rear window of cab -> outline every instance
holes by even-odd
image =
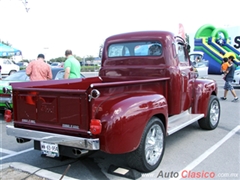
[[[117,57],[134,56],[161,56],[162,54],[162,47],[161,43],[157,42],[145,41],[147,42],[131,42],[121,43],[111,44],[108,49],[108,57]]]

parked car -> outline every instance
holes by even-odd
[[[9,75],[16,72],[20,70],[20,67],[19,66],[15,64],[9,59],[0,58],[0,64],[2,68],[1,71],[1,75]]]
[[[240,69],[236,69],[238,70],[235,70],[234,74],[234,78],[232,84],[235,85],[240,85]]]
[[[19,62],[15,64],[17,65],[21,68],[19,69],[25,69],[28,65],[28,63],[26,62]]]
[[[11,90],[12,90],[11,83],[16,82],[30,81],[29,76],[26,75],[26,71],[25,70],[21,70],[17,72],[13,74],[12,74],[4,79],[2,81],[0,85],[0,111],[5,109],[6,105],[6,102],[9,102],[10,107],[12,108]],[[52,68],[53,81],[54,80],[60,80],[64,78],[64,69],[62,68]],[[81,78],[83,78],[85,77],[82,73],[81,76]]]
[[[53,68],[59,68],[63,67],[62,63],[58,62],[54,62],[50,65],[52,69]]]
[[[196,51],[189,53],[190,59],[192,65],[195,69],[197,71],[199,79],[200,78],[207,78],[208,76],[208,63],[209,63],[208,61],[203,59],[204,53],[199,51]]]

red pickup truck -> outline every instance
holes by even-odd
[[[24,82],[12,84],[13,89],[14,125],[7,125],[7,134],[16,137],[19,143],[34,140],[34,148],[49,156],[61,156],[78,157],[85,152],[98,150],[112,154],[127,154],[129,166],[143,172],[150,172],[158,167],[164,154],[165,144],[165,137],[197,121],[202,129],[213,130],[218,126],[220,115],[220,105],[217,95],[217,85],[214,80],[206,79],[198,79],[196,73],[190,63],[186,41],[167,31],[146,31],[126,33],[112,36],[106,39],[101,54],[102,62],[98,77],[53,81]]]

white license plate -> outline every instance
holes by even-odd
[[[59,157],[59,153],[58,144],[51,143],[41,142],[41,147],[42,153],[48,156],[53,157]]]

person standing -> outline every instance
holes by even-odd
[[[228,59],[228,61],[229,65],[227,70],[226,70],[224,74],[225,76],[224,80],[225,78],[224,92],[224,96],[220,98],[223,100],[226,100],[227,98],[227,94],[229,90],[230,90],[232,94],[234,97],[233,103],[234,102],[238,100],[238,98],[231,83],[233,80],[235,68],[234,69],[233,61],[234,57],[232,56],[231,55]]]
[[[26,69],[26,73],[30,78],[31,81],[48,80],[52,79],[52,72],[50,67],[51,66],[44,62],[45,56],[43,54],[39,54],[36,60],[30,62]]]
[[[67,79],[80,78],[80,73],[81,69],[80,62],[76,59],[74,57],[71,50],[66,50],[65,53],[66,58],[67,58],[64,64],[65,73],[64,75],[64,79]]]

